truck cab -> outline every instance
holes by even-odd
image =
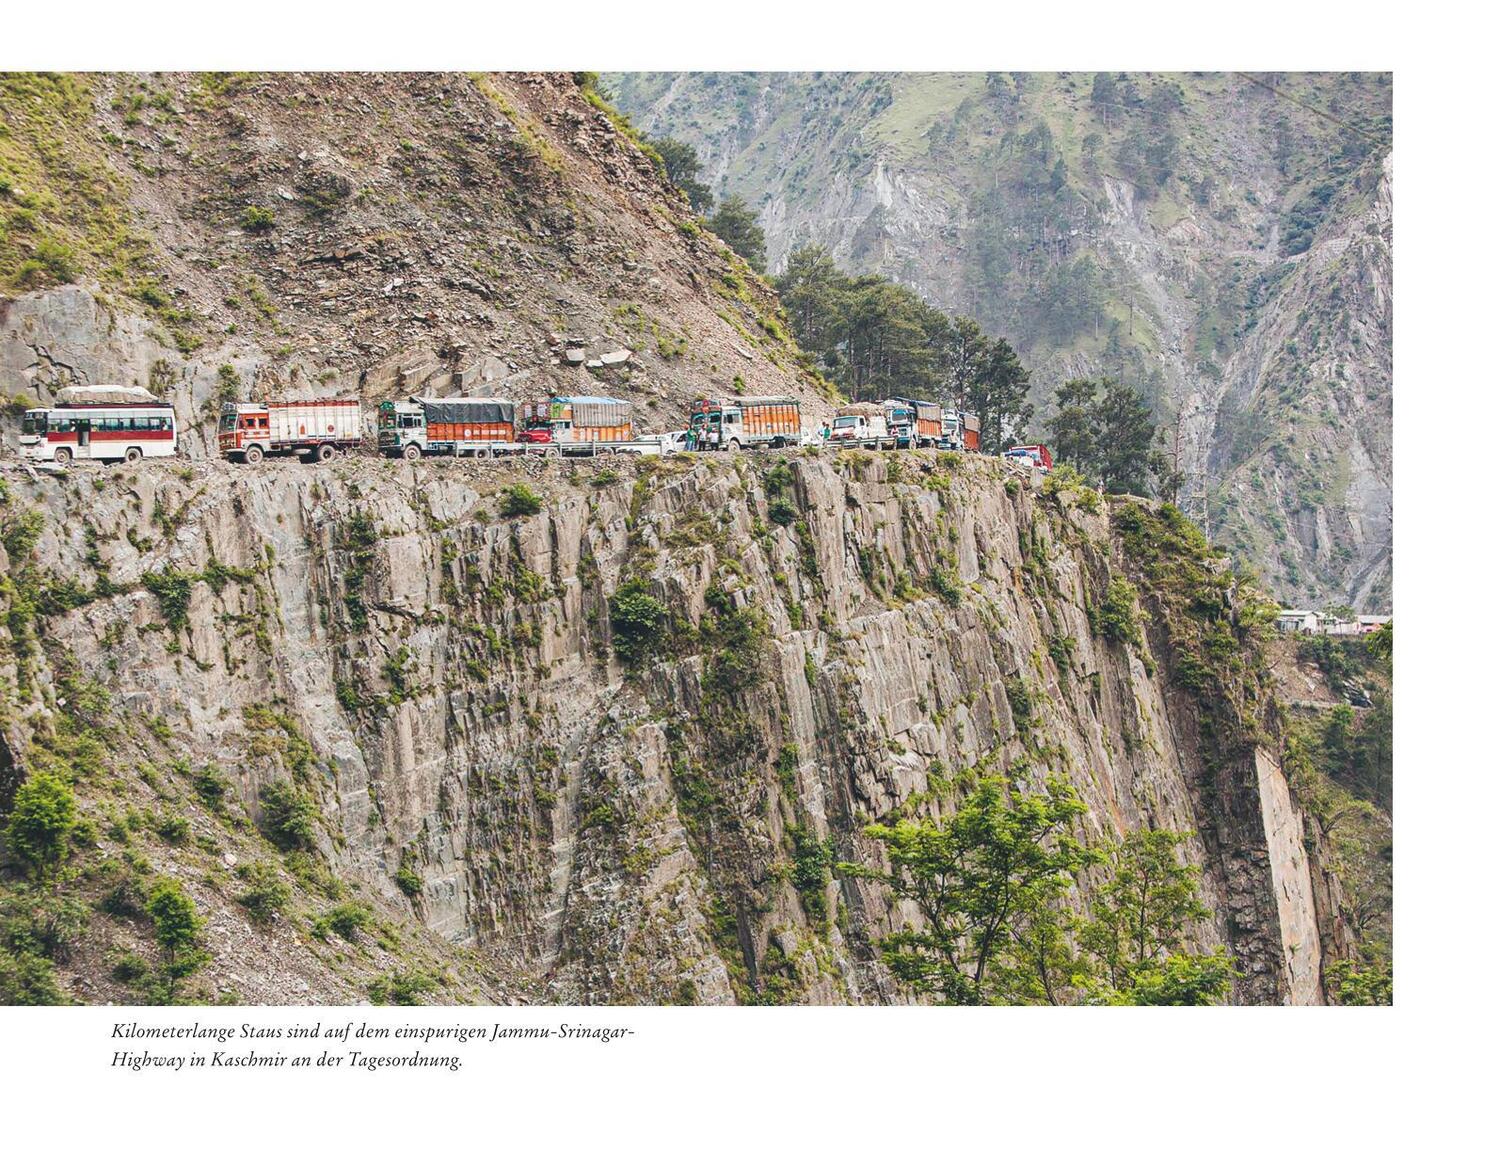
[[[867,414],[842,414],[834,418],[829,441],[864,445],[869,448],[878,448],[892,440],[887,428],[886,418],[883,413]]]
[[[422,407],[414,402],[386,402],[381,403],[377,412],[377,442],[380,453],[392,457],[403,456],[408,448],[415,446],[420,454],[427,447],[426,417]]]

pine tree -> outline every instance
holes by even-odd
[[[1081,473],[1088,474],[1092,468],[1097,440],[1096,398],[1098,387],[1094,381],[1086,379],[1071,379],[1056,391],[1056,412],[1046,420],[1052,452],[1056,460],[1071,465]]]
[[[721,201],[716,212],[708,221],[710,229],[756,271],[765,272],[767,260],[764,233],[758,224],[755,214],[740,196],[730,196]]]
[[[1151,477],[1151,453],[1158,433],[1143,395],[1133,387],[1107,377],[1102,380],[1104,395],[1095,412],[1096,452],[1093,466],[1110,492],[1146,495]]]
[[[668,179],[687,196],[694,210],[705,214],[712,206],[714,200],[710,189],[699,180],[701,162],[694,148],[689,144],[670,138],[663,138],[649,143],[661,157]]]

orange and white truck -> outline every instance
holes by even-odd
[[[757,446],[779,448],[801,444],[801,419],[799,402],[793,397],[769,396],[738,396],[719,399],[703,399],[692,404],[689,429],[695,436],[695,449],[736,451]]]
[[[221,456],[237,461],[259,463],[264,457],[297,454],[307,461],[327,461],[341,451],[357,447],[361,444],[362,428],[360,404],[357,399],[320,399],[304,401],[258,403],[230,402],[223,405],[219,419],[218,442]]]

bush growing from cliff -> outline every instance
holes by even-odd
[[[146,901],[145,910],[154,925],[155,936],[165,955],[164,980],[160,987],[166,1003],[175,999],[177,983],[199,969],[212,958],[198,946],[202,933],[202,924],[192,900],[177,879],[163,877],[154,883]]]
[[[23,863],[38,882],[47,882],[55,876],[68,854],[68,839],[76,820],[76,799],[67,785],[51,772],[43,771],[28,779],[16,792],[6,827],[6,842],[11,853]]]
[[[414,969],[377,979],[369,984],[366,990],[371,1003],[378,1006],[389,1004],[408,1006],[421,1004],[422,998],[436,987],[436,980],[424,973]]]
[[[421,892],[423,884],[421,876],[411,867],[403,863],[394,876],[394,880],[399,890],[409,898],[414,898]]]
[[[317,806],[311,797],[285,780],[271,783],[261,791],[262,832],[282,850],[310,850],[315,842],[315,829],[318,816]]]
[[[1325,974],[1325,981],[1333,998],[1341,1005],[1352,1006],[1389,1005],[1393,1003],[1393,985],[1392,972],[1389,962],[1384,960],[1362,966],[1354,961],[1345,960],[1332,963]]]
[[[41,1005],[63,1005],[69,1003],[69,999],[57,983],[54,966],[50,960],[32,953],[0,950],[0,1006]]]
[[[934,570],[929,578],[929,588],[951,606],[958,606],[963,600],[963,587],[956,573],[951,567],[941,567]]]
[[[543,500],[536,492],[522,482],[507,486],[500,496],[500,514],[506,518],[526,517],[538,514],[542,508]]]
[[[1117,643],[1129,644],[1139,649],[1143,647],[1143,637],[1137,614],[1138,594],[1135,588],[1128,580],[1117,577],[1110,580],[1102,602],[1092,613],[1095,633]]]
[[[248,914],[255,923],[263,925],[270,923],[278,912],[288,905],[291,897],[289,888],[270,864],[257,863],[240,867],[236,873],[246,882],[246,890],[236,897],[236,901],[247,909]]]
[[[814,924],[821,926],[827,922],[827,887],[833,856],[831,840],[819,840],[811,829],[800,824],[793,824],[789,833],[792,844],[791,883],[798,893],[806,912]]]
[[[1034,725],[1035,704],[1030,688],[1018,674],[1004,677],[1003,686],[1007,700],[1017,731],[1024,733]]]
[[[40,511],[32,509],[6,519],[0,530],[0,540],[13,564],[29,557],[39,539],[44,523],[44,517]]]
[[[332,931],[349,942],[357,941],[361,932],[372,929],[375,921],[373,913],[367,905],[352,900],[340,903],[312,922],[312,934],[322,940]]]
[[[1088,855],[1069,835],[1072,824],[1087,810],[1070,786],[1055,780],[1040,794],[1019,794],[1003,777],[981,776],[975,791],[946,823],[912,819],[868,827],[866,833],[886,846],[890,870],[843,864],[843,872],[885,883],[898,898],[913,902],[922,916],[923,926],[903,928],[880,941],[882,958],[899,980],[915,992],[966,1005],[1020,1003],[1057,993],[1048,967],[1033,981],[1028,956],[1014,948],[1016,935],[1036,935],[1063,911],[1057,903]]]
[[[240,225],[244,230],[254,233],[260,233],[270,230],[275,224],[275,213],[273,209],[255,205],[251,205],[245,209],[240,218]]]
[[[142,578],[142,583],[156,597],[168,629],[177,634],[186,629],[192,586],[196,579],[193,575],[173,568],[163,572],[146,572]]]
[[[1195,923],[1211,916],[1197,895],[1199,868],[1179,862],[1176,853],[1189,836],[1161,830],[1144,830],[1107,847],[1104,859],[1113,866],[1112,876],[1095,892],[1090,902],[1092,918],[1080,930],[1080,947],[1094,959],[1098,986],[1095,997],[1117,1004],[1209,1004],[1224,1000],[1232,977],[1228,960],[1220,953],[1202,955],[1182,953],[1186,932]]]
[[[638,666],[661,649],[670,625],[670,611],[664,603],[651,594],[648,583],[640,579],[632,579],[623,584],[608,600],[613,644],[618,656],[632,666]]]

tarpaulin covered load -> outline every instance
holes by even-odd
[[[457,424],[514,423],[516,406],[513,401],[495,398],[419,398],[412,399],[422,406],[428,424],[438,423]]]
[[[160,405],[165,403],[145,388],[113,385],[95,385],[91,386],[73,386],[61,389],[55,394],[54,405],[63,407],[89,405],[133,405],[137,404]]]
[[[633,440],[632,403],[620,399],[592,396],[555,397],[529,404],[526,410],[527,417],[534,417],[551,426],[554,442],[627,442]]]

